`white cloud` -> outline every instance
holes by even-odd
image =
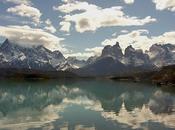
[[[94,53],[92,52],[82,52],[84,53],[79,52],[77,53],[68,53],[63,55],[67,58],[68,57],[77,57],[79,59],[86,59],[92,56],[94,56]]]
[[[121,33],[128,33],[130,31],[126,30],[121,30]]]
[[[62,2],[67,3],[72,1],[74,0],[61,0]]]
[[[153,36],[152,38],[154,42],[161,43],[170,43],[175,44],[175,31],[169,31],[171,32],[166,32],[163,34],[159,36]]]
[[[133,4],[134,2],[134,0],[125,0],[123,1],[127,4]]]
[[[44,28],[45,30],[51,33],[55,33],[56,32],[56,28],[53,26],[51,21],[49,20],[51,19],[47,19],[45,22],[46,26]]]
[[[61,26],[60,31],[69,32],[70,30],[71,24],[72,23],[63,21],[61,22],[60,23]]]
[[[92,9],[93,11],[95,7],[96,8],[99,8],[95,5],[91,4],[89,4],[86,2],[72,1],[73,2],[69,2],[60,6],[56,7],[53,7],[54,10],[58,10],[65,13],[69,13],[75,11],[76,10],[87,11]]]
[[[30,47],[35,46],[42,45],[51,50],[59,50],[63,52],[64,52],[68,51],[61,45],[61,41],[65,39],[61,38],[60,38],[52,34],[48,33],[41,29],[33,28],[32,28],[28,26],[0,26],[1,33],[0,36],[6,37],[7,38],[13,42],[20,45],[24,47]]]
[[[117,32],[116,32],[112,34],[113,37],[117,36]]]
[[[55,27],[53,25],[49,25],[49,26],[44,27],[45,30],[51,33],[55,33],[56,31]]]
[[[121,30],[120,33],[128,33],[130,31],[126,30]],[[112,37],[116,37],[118,34],[118,32],[116,32],[112,34]]]
[[[156,43],[162,44],[169,43],[175,44],[175,31],[169,32],[165,32],[164,34],[157,36],[149,36],[149,31],[147,30],[135,30],[126,34],[122,34],[115,37],[116,38],[107,39],[102,42],[102,45],[114,45],[117,41],[119,42],[122,49],[124,52],[124,50],[127,46],[131,45],[135,48],[139,49],[148,50],[150,46]]]
[[[95,55],[99,56],[100,55],[103,48],[104,47],[95,47],[91,48],[86,48],[85,51],[87,52],[91,52]]]
[[[36,24],[40,23],[40,18],[42,14],[41,14],[40,10],[39,10],[36,8],[23,4],[19,5],[16,5],[18,6],[8,8],[7,11],[8,12],[18,16],[31,18],[33,22],[38,23]]]
[[[16,4],[20,4],[31,5],[32,4],[31,0],[2,0],[5,2],[10,2]]]
[[[58,10],[64,13],[70,13],[76,11],[80,11],[82,12],[72,14],[68,14],[63,17],[64,18],[64,22],[71,22],[75,23],[75,28],[78,32],[93,31],[97,30],[97,29],[102,27],[121,26],[139,26],[147,24],[156,21],[156,19],[152,18],[149,16],[146,17],[141,19],[136,17],[131,17],[125,14],[120,6],[116,6],[108,8],[104,8],[104,9],[95,5],[87,3],[88,2],[72,1],[74,2],[69,2],[57,7],[54,7],[55,10]]]
[[[94,47],[92,48],[87,48],[86,47],[85,52],[83,52],[73,53],[73,52],[65,54],[64,56],[67,57],[77,57],[79,59],[87,59],[92,56],[100,56],[101,54],[101,50],[102,52],[103,47]]]
[[[50,19],[48,19],[44,22],[48,25],[51,25],[52,23]]]
[[[152,0],[153,2],[154,3],[155,3],[157,11],[158,10],[165,10],[166,9],[171,11],[175,11],[175,0]]]

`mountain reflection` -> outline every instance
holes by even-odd
[[[121,82],[115,82],[108,80],[80,80],[75,81],[57,81],[35,82],[29,82],[25,81],[20,83],[13,81],[0,81],[0,129],[6,129],[15,130],[41,129],[50,130],[54,129],[67,130],[71,129],[76,130],[104,130],[108,128],[113,129],[148,129],[154,127],[154,126],[164,128],[175,128],[175,95],[172,93],[164,92],[158,88],[149,84],[145,84]]]

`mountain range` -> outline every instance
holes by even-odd
[[[36,46],[29,48],[25,48],[6,39],[0,47],[0,68],[9,69],[25,69],[29,70],[48,71],[68,71],[76,74],[80,76],[104,76],[119,75],[123,75],[134,72],[138,72],[149,71],[157,69],[163,66],[171,65],[175,64],[175,45],[169,44],[162,44],[164,45],[156,44],[152,45],[148,51],[144,52],[140,49],[134,49],[131,45],[127,47],[123,53],[118,41],[114,46],[106,45],[102,51],[100,56],[89,57],[87,60],[80,60],[75,57],[71,57],[65,58],[60,51],[51,51],[43,46]]]

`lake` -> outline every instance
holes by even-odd
[[[157,129],[162,130],[171,130],[175,129],[175,88],[165,87],[160,87],[147,83],[122,82],[102,79],[100,80],[91,79],[77,80],[66,79],[64,80],[36,81],[14,81],[6,80],[0,81],[0,130],[72,130],[128,130],[132,129],[145,130],[153,130]]]

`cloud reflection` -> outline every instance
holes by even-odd
[[[26,130],[30,128],[41,128],[44,130],[58,129],[54,126],[54,122],[63,119],[63,114],[67,108],[71,107],[71,105],[75,105],[80,106],[84,108],[84,110],[89,110],[95,112],[99,114],[100,118],[117,123],[126,125],[132,128],[132,129],[145,128],[144,123],[150,122],[163,124],[167,127],[171,128],[175,128],[175,115],[174,111],[175,99],[169,94],[163,92],[159,90],[154,93],[149,101],[141,107],[137,107],[131,110],[127,110],[124,104],[134,99],[137,101],[146,97],[141,91],[126,92],[120,93],[119,100],[125,101],[121,106],[120,110],[117,112],[113,109],[112,111],[104,109],[104,103],[109,103],[112,107],[113,103],[109,99],[102,102],[104,98],[98,97],[93,93],[83,89],[77,87],[73,87],[69,88],[63,85],[61,86],[57,86],[52,88],[47,91],[43,89],[36,90],[28,93],[15,93],[11,91],[6,91],[0,90],[0,129],[19,130],[19,129]],[[95,126],[85,126],[81,124],[75,124],[73,130],[95,130]],[[69,130],[69,122],[67,125],[59,126],[60,130]],[[134,94],[134,96],[131,95]],[[118,97],[118,95],[115,96]],[[7,110],[6,107],[7,104]]]
[[[144,128],[143,124],[147,122],[152,122],[164,124],[167,127],[171,128],[175,128],[175,111],[172,110],[175,110],[175,100],[166,93],[162,93],[164,92],[158,90],[158,91],[155,92],[153,96],[153,99],[150,99],[149,104],[147,105],[144,104],[142,108],[136,108],[131,111],[127,110],[123,101],[123,103],[118,113],[114,112],[102,112],[101,115],[106,119],[115,121],[119,123],[125,124],[133,128],[133,129]],[[170,107],[172,113],[167,113],[170,112]],[[159,113],[156,112],[158,111]],[[127,94],[123,94],[125,95]],[[128,96],[124,96],[126,97]]]

